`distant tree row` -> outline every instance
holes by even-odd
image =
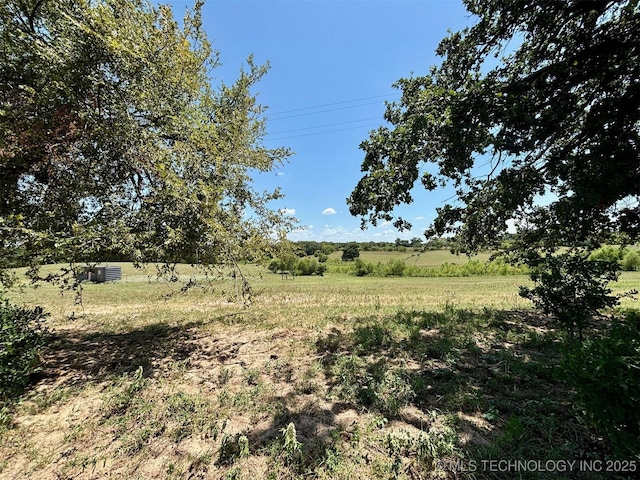
[[[425,241],[417,237],[407,240],[396,238],[393,242],[385,241],[352,242],[302,241],[292,242],[294,251],[299,257],[323,254],[328,255],[334,252],[347,250],[351,245],[356,244],[360,251],[405,251],[410,248],[418,250],[456,250],[456,242],[451,238],[436,238]]]

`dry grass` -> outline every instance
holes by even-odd
[[[404,261],[407,265],[432,267],[442,265],[443,263],[458,264],[463,264],[471,259],[475,260],[484,261],[489,260],[491,255],[485,252],[469,257],[462,255],[453,254],[447,250],[438,250],[419,252],[408,249],[404,252],[390,251],[360,251],[360,257],[364,262],[375,263],[380,262],[384,264],[391,260],[399,259]],[[339,261],[343,252],[337,251],[328,256],[330,260]]]
[[[585,449],[598,453],[602,447],[575,418],[567,389],[552,376],[562,336],[547,319],[534,316],[516,292],[526,277],[426,278],[361,278],[339,275],[282,280],[278,275],[255,276],[253,303],[248,309],[218,293],[234,289],[228,282],[216,283],[217,294],[198,290],[167,296],[178,287],[149,279],[146,274],[123,264],[123,282],[85,286],[82,309],[74,303],[73,295],[61,296],[56,288],[47,286],[13,295],[13,301],[46,305],[53,313],[51,323],[56,332],[42,359],[44,368],[32,389],[13,407],[11,424],[1,433],[0,479],[28,479],[160,478],[173,479],[224,478],[458,478],[465,475],[440,467],[454,460],[507,457],[573,458]],[[624,274],[619,288],[640,284],[640,274]],[[295,426],[294,442],[285,435],[290,424]],[[66,317],[73,311],[82,316],[71,322]]]

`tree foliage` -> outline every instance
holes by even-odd
[[[351,213],[362,217],[362,221],[392,220],[394,206],[413,201],[411,190],[418,181],[429,191],[449,184],[456,188],[455,202],[437,209],[437,216],[428,234],[458,234],[461,250],[472,251],[488,246],[496,246],[509,221],[515,220],[520,232],[518,248],[543,248],[551,251],[560,245],[590,245],[604,241],[612,230],[621,231],[636,239],[640,231],[640,42],[640,9],[636,0],[612,0],[555,2],[520,0],[465,0],[467,8],[477,19],[477,24],[444,38],[436,51],[444,60],[427,75],[401,79],[394,86],[403,92],[400,101],[389,104],[384,119],[391,125],[378,128],[360,145],[366,154],[362,166],[364,175],[348,199]],[[403,229],[411,224],[399,217],[394,224]]]
[[[21,393],[28,384],[30,379],[30,375],[36,372],[40,364],[40,351],[47,341],[47,330],[43,323],[47,316],[40,307],[30,309],[16,306],[9,303],[3,296],[3,292],[0,292],[0,406],[5,402]]]
[[[279,191],[259,192],[251,188],[252,174],[272,170],[290,154],[286,149],[267,149],[260,144],[264,131],[263,107],[258,104],[251,90],[269,67],[255,65],[250,57],[234,84],[212,87],[212,72],[219,64],[218,55],[203,33],[199,0],[179,23],[168,6],[153,6],[144,0],[1,0],[0,7],[0,258],[1,266],[64,260],[72,263],[120,255],[141,262],[189,262],[202,265],[236,265],[238,259],[257,254],[268,248],[271,234],[288,228],[289,219],[267,207],[268,202],[281,196]]]
[[[356,242],[352,242],[345,245],[341,257],[341,261],[353,261],[360,256],[359,246]]]
[[[564,378],[575,390],[587,419],[608,440],[614,454],[619,458],[636,458],[640,449],[640,387],[640,317],[637,312],[628,312],[625,317],[613,323],[608,334],[602,338],[591,339],[581,345],[572,345],[562,362],[562,370]]]
[[[529,299],[545,313],[554,315],[566,329],[572,337],[577,333],[580,339],[589,319],[605,308],[614,306],[618,300],[608,287],[609,282],[617,280],[617,263],[606,260],[590,260],[583,255],[564,253],[556,256],[542,257],[537,255],[528,262],[533,265],[541,265],[542,268],[532,268],[531,277],[536,284],[534,288],[520,287],[521,296]]]

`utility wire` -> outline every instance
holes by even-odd
[[[272,118],[267,116],[269,121],[273,121],[291,118],[310,115],[334,111],[347,109],[376,104],[381,104],[378,100],[377,102],[372,102],[364,103],[348,106],[339,107],[330,109],[326,109],[312,112],[302,113],[276,118]]]
[[[398,93],[390,93],[392,94],[380,95],[374,96],[336,102],[307,107],[305,107],[276,112],[270,113],[270,115],[276,115],[295,112],[320,108],[331,106],[339,105],[347,103],[360,102],[365,100],[369,100],[377,98],[383,98],[392,96],[396,95],[397,97]]]
[[[357,120],[341,122],[314,126],[282,131],[268,133],[267,135],[276,135],[281,134],[301,131],[335,126],[361,122],[373,120],[381,120],[380,115],[375,117],[371,117]]]
[[[380,122],[375,124],[372,124],[346,128],[324,131],[310,133],[290,136],[283,137],[277,138],[269,138],[270,141],[279,141],[287,139],[317,135],[346,131],[350,130],[380,126]]]

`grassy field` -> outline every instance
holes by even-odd
[[[452,264],[462,264],[472,259],[483,261],[490,259],[490,254],[485,252],[469,257],[465,255],[456,255],[451,253],[447,250],[439,250],[420,252],[411,251],[409,248],[407,252],[387,251],[360,251],[360,257],[363,261],[373,263],[381,262],[386,263],[390,260],[401,259],[408,265],[417,266],[436,266],[441,265],[446,262]],[[329,255],[329,260],[334,260],[339,261],[343,252],[337,251]]]
[[[228,299],[235,286],[229,282],[217,282],[213,293],[198,289],[178,294],[179,285],[154,280],[152,271],[139,271],[124,263],[122,282],[85,286],[82,305],[76,305],[73,294],[62,295],[52,286],[11,293],[13,302],[47,306],[53,335],[43,357],[43,367],[32,389],[7,413],[0,429],[0,479],[204,479],[317,478],[321,479],[446,478],[617,478],[603,473],[502,472],[488,460],[545,460],[604,459],[607,453],[600,440],[585,425],[571,403],[571,392],[555,375],[564,336],[549,319],[536,314],[518,294],[518,286],[527,283],[527,277],[405,278],[374,278],[334,275],[283,280],[281,276],[250,269],[255,294],[249,308]],[[640,286],[639,272],[623,274],[616,291]],[[187,267],[181,267],[182,274],[195,274]]]

